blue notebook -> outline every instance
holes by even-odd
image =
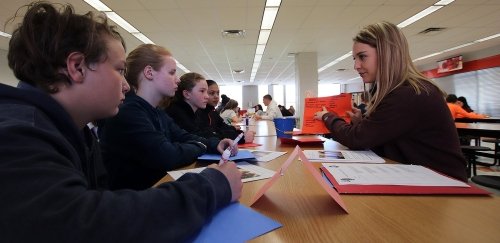
[[[239,150],[237,154],[237,155],[230,157],[229,160],[235,160],[250,159],[254,159],[256,158],[254,154],[251,151],[247,150]],[[220,160],[222,155],[220,154],[203,154],[202,156],[198,157],[198,160]]]
[[[224,208],[215,215],[210,222],[205,225],[200,233],[193,242],[200,243],[207,243],[211,242],[222,243],[226,242],[230,243],[245,242],[259,236],[278,228],[282,226],[281,224],[255,211],[254,210],[239,203],[234,203]]]

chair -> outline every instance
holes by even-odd
[[[499,165],[500,165],[499,150],[500,139],[496,138],[486,138],[481,141],[489,143],[493,143],[495,144],[494,149],[494,165],[498,164]]]
[[[471,182],[472,181],[477,184],[488,187],[494,188],[500,190],[500,176],[486,175],[478,175],[480,176],[475,176],[471,178]]]
[[[491,149],[487,147],[480,146],[460,145],[462,152],[466,158],[467,162],[468,162],[467,167],[467,173],[469,178],[471,175],[471,170],[472,168],[472,173],[475,177],[477,174],[477,169],[476,167],[477,163],[476,159],[477,155],[477,152],[487,151],[491,151]]]

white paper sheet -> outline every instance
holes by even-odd
[[[360,150],[362,151],[356,150],[304,150],[305,156],[312,162],[346,162],[351,163],[355,162],[366,163],[385,163],[385,160],[370,150]]]
[[[277,158],[287,153],[285,152],[272,151],[254,150],[249,150],[249,151],[256,156],[255,161],[260,162],[268,162]]]
[[[269,178],[273,176],[275,172],[271,170],[255,165],[250,164],[246,162],[237,162],[237,166],[242,173],[242,182],[247,182]],[[176,180],[186,173],[199,173],[207,167],[199,167],[201,168],[196,168],[184,170],[170,171],[168,173],[172,178]]]
[[[442,186],[465,187],[471,187],[463,182],[444,176],[425,167],[418,165],[394,164],[341,164],[323,163],[323,165],[332,175],[340,185],[397,185],[420,186]]]

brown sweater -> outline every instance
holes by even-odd
[[[463,181],[467,181],[466,170],[466,162],[460,150],[459,141],[456,127],[443,97],[437,88],[430,84],[426,84],[430,92],[422,91],[419,96],[410,85],[402,85],[386,96],[377,108],[369,117],[364,117],[357,125],[349,124],[330,113],[325,114],[323,118],[334,139],[351,149],[371,149],[381,156],[401,163],[421,165]]]

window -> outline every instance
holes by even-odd
[[[274,101],[279,105],[284,105],[284,86],[282,85],[273,85],[273,92],[272,96],[273,100]]]
[[[219,85],[221,95],[224,94],[229,97],[229,98],[237,101],[239,107],[242,107],[243,103],[242,102],[242,86],[240,85]]]
[[[340,94],[341,86],[340,84],[318,84],[318,97],[322,97],[338,95]]]
[[[258,85],[258,100],[257,104],[259,104],[263,105],[262,103],[262,99],[264,95],[269,94],[268,85]]]
[[[295,109],[296,107],[296,98],[297,96],[295,88],[296,86],[293,84],[289,85],[286,85],[285,88],[285,106],[287,109],[291,106],[293,106]]]

